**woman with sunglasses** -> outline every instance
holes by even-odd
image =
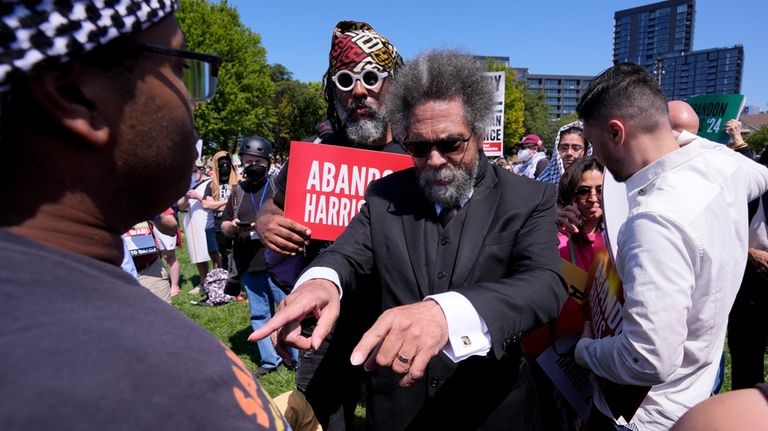
[[[558,198],[559,204],[565,207],[571,207],[579,216],[578,232],[568,235],[558,231],[560,256],[587,272],[590,269],[595,251],[606,247],[602,234],[603,229],[602,190],[604,168],[592,155],[575,160],[566,170],[559,183]]]

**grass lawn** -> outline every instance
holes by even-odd
[[[176,250],[176,255],[181,265],[181,277],[180,284],[183,292],[172,299],[173,304],[177,309],[209,331],[232,349],[253,372],[258,368],[259,352],[255,343],[248,343],[247,338],[252,331],[249,320],[248,304],[244,301],[213,307],[192,305],[191,301],[199,301],[202,295],[191,295],[187,293],[200,282],[196,267],[189,260],[189,255],[185,247]],[[294,372],[282,367],[277,371],[262,377],[260,381],[265,390],[273,397],[287,391],[295,388]]]
[[[208,307],[192,305],[191,301],[200,300],[200,295],[190,295],[186,293],[200,281],[196,268],[189,261],[189,255],[185,248],[179,248],[176,254],[181,264],[181,281],[182,293],[173,299],[173,305],[183,313],[211,332],[234,351],[253,372],[258,368],[259,354],[256,344],[247,342],[247,338],[251,331],[249,320],[248,307],[246,302],[236,302],[225,305],[213,307]],[[295,388],[294,372],[281,367],[278,371],[261,378],[260,382],[268,393],[273,397],[281,393]],[[726,370],[724,383],[721,392],[730,391],[730,358],[726,348]],[[357,418],[356,429],[363,429],[364,409],[361,405],[357,407],[356,414]],[[766,355],[766,377],[768,381],[768,355]]]

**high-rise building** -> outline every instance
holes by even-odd
[[[527,68],[515,68],[517,75],[517,79],[526,83],[531,91],[540,91],[544,93],[545,101],[552,109],[550,113],[551,119],[558,120],[574,112],[581,96],[595,76],[573,75],[555,75],[533,74],[529,73]]]
[[[670,54],[658,58],[654,70],[656,74],[660,73],[660,84],[667,98],[672,99],[684,100],[691,96],[707,94],[737,94],[741,92],[741,85],[743,70],[744,49],[740,44],[730,48],[717,48],[688,52],[680,55]]]
[[[717,48],[692,51],[695,10],[695,0],[670,0],[615,12],[613,63],[630,62],[642,65],[657,77],[666,96],[670,99],[685,99],[693,95],[712,94],[731,94],[740,92],[743,69],[744,51],[741,45],[728,48]]]
[[[670,0],[615,12],[613,63],[630,62],[642,65],[649,69],[653,67],[658,57],[672,53],[685,53],[691,50],[693,41],[694,13],[694,0]]]

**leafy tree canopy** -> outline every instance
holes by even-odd
[[[242,137],[257,134],[273,140],[272,132],[276,119],[275,111],[273,106],[274,84],[270,78],[271,69],[266,62],[266,51],[261,44],[261,37],[246,27],[240,20],[239,13],[224,0],[217,3],[210,3],[205,0],[182,0],[176,17],[185,34],[189,50],[218,54],[223,61],[219,74],[218,91],[212,100],[196,107],[195,113],[196,123],[201,136],[206,143],[206,153],[220,149],[234,151]]]
[[[746,143],[753,149],[759,151],[764,148],[768,148],[768,125],[764,125],[759,129],[749,134],[745,139]]]

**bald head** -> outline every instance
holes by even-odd
[[[699,119],[697,114],[689,104],[683,101],[675,100],[668,102],[669,116],[671,128],[676,131],[681,132],[684,130],[694,134],[698,133],[699,123]]]

